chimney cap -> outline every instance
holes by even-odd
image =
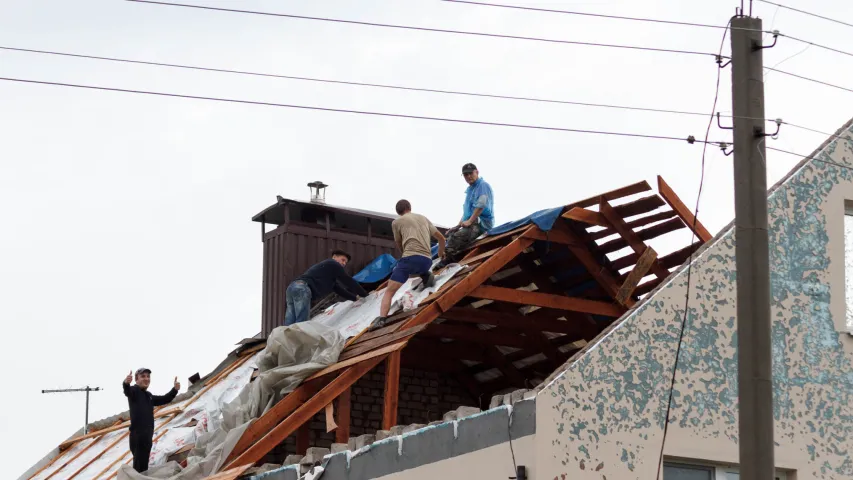
[[[308,187],[321,189],[319,188],[325,188],[330,186],[320,181],[315,181],[307,184]]]

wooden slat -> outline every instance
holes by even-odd
[[[283,419],[289,415],[307,400],[309,396],[309,387],[304,383],[288,394],[254,422],[246,429],[232,451],[225,463],[228,463],[240,453],[247,449],[261,438]]]
[[[657,258],[657,254],[651,247],[647,247],[646,251],[641,255],[636,265],[624,281],[617,295],[617,302],[622,303],[632,295],[639,283],[655,262]]]
[[[614,208],[621,218],[625,218],[645,213],[650,212],[665,205],[665,201],[657,195],[652,195],[622,205],[614,206]]]
[[[669,219],[678,215],[674,210],[669,210],[638,218],[627,223],[627,226],[633,229],[653,223]],[[596,240],[618,233],[612,228],[607,228],[602,230],[590,233],[589,235],[591,239]]]
[[[615,200],[621,198],[643,192],[652,190],[651,186],[646,181],[642,181],[621,188],[598,195],[571,204],[567,207],[587,207],[599,204],[601,199],[604,198],[609,201]]]
[[[674,218],[670,220],[641,230],[635,232],[643,242],[662,235],[686,227],[680,218]],[[627,242],[622,238],[618,238],[604,243],[598,246],[597,251],[603,254],[611,253],[622,249],[628,246]]]
[[[563,218],[576,221],[590,225],[607,227],[611,226],[607,219],[599,213],[579,207],[574,207],[562,215]]]
[[[702,246],[703,242],[699,241],[692,245],[683,248],[657,259],[665,268],[670,269],[682,265],[692,253]],[[636,264],[639,257],[635,252],[629,254],[612,261],[611,265],[614,270],[621,270]]]
[[[468,246],[462,249],[464,251],[482,247],[513,236],[518,235],[525,231],[530,226],[524,225],[509,231],[503,233],[498,235],[488,236],[475,242]]]
[[[647,246],[631,228],[629,228],[624,220],[606,200],[603,200],[600,205],[600,211],[610,222],[619,234],[637,254],[642,255],[647,251]],[[665,278],[669,276],[669,271],[657,262],[657,256],[655,252],[655,258],[651,260],[651,272],[661,279]]]
[[[573,311],[615,317],[621,316],[625,309],[615,304],[581,298],[570,297],[491,286],[482,285],[473,290],[468,296],[476,298],[507,302],[523,305],[530,305],[555,309]]]
[[[337,400],[338,404],[337,422],[338,426],[335,437],[336,439],[336,443],[347,443],[350,436],[351,412],[351,388],[346,388],[339,396]]]
[[[713,237],[707,229],[694,216],[688,207],[684,204],[667,183],[663,180],[661,176],[658,176],[658,191],[663,198],[678,215],[689,229],[691,229],[696,235],[696,236],[704,242],[710,241]]]
[[[307,378],[304,382],[309,382],[342,369],[377,356],[387,354],[398,350],[404,347],[407,341],[405,340],[382,348],[368,352],[358,356],[350,358],[344,361],[341,361],[322,370]]]
[[[548,234],[556,242],[565,244],[574,256],[608,295],[615,299],[620,285],[606,267],[602,266],[582,240],[565,225],[557,224]],[[627,307],[631,307],[634,303],[632,299],[628,299],[623,306]],[[538,234],[541,232],[533,232],[532,233]]]
[[[402,330],[369,340],[369,341],[355,345],[345,350],[339,357],[339,361],[343,361],[371,351],[376,349],[411,337],[423,329],[423,326],[406,330]]]
[[[325,414],[326,432],[329,433],[336,430],[339,427],[335,421],[334,406],[333,402],[328,404],[325,408]]]
[[[238,456],[228,464],[227,468],[243,465],[250,465],[261,460],[266,454],[278,445],[298,428],[307,422],[330,402],[353,384],[386,357],[378,356],[350,367],[315,395],[303,403],[291,414],[285,418],[278,420],[276,426],[259,440],[243,452],[238,452]]]
[[[131,453],[129,449],[116,459],[100,472],[96,475],[90,478],[97,480],[102,475],[111,469],[127,455]],[[160,438],[168,432],[169,428],[165,429],[152,439],[152,448],[158,442]],[[109,480],[117,476],[118,469],[111,474],[104,480]],[[130,456],[132,457],[125,463],[130,463],[134,457]],[[161,427],[165,426],[165,423],[160,426]]]
[[[466,307],[455,307],[442,314],[441,318],[458,321],[492,325],[524,331],[543,331],[559,333],[574,333],[577,329],[571,322],[550,318],[543,318],[539,315],[527,315],[496,312]]]
[[[475,247],[468,251],[466,255],[463,257],[461,261],[463,261],[467,260],[472,257],[478,255],[483,251],[480,247]]]
[[[122,441],[128,436],[130,432],[128,431],[121,435],[98,454],[92,458],[85,464],[82,466],[70,476],[65,478],[67,480],[71,480],[82,472],[101,457],[104,453],[117,445]]]
[[[399,398],[400,366],[401,353],[399,350],[389,354],[386,360],[385,375],[385,384],[383,406],[383,416],[382,425],[384,430],[389,430],[397,424],[397,410]]]
[[[502,249],[499,247],[470,257],[466,256],[467,257],[458,263],[463,265],[467,265],[490,257]]]
[[[103,435],[92,441],[89,445],[88,445],[82,449],[70,459],[63,463],[60,467],[55,470],[49,475],[42,480],[48,480],[53,477],[59,472],[66,467],[75,460],[104,438]]]

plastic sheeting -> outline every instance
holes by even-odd
[[[307,322],[273,330],[267,340],[267,346],[196,398],[174,403],[164,408],[183,407],[182,412],[173,418],[165,417],[155,420],[155,438],[162,433],[151,452],[149,471],[143,475],[131,470],[126,429],[108,433],[100,440],[88,439],[77,443],[61,454],[52,464],[33,479],[42,480],[54,473],[78,453],[86,449],[80,456],[59,471],[53,478],[68,476],[85,466],[75,479],[107,478],[115,471],[119,480],[145,480],[154,479],[199,480],[219,471],[236,443],[255,418],[259,417],[309,376],[335,363],[347,340],[368,328],[377,315],[384,290],[380,290],[357,302],[344,301],[333,305]],[[424,299],[448,281],[464,267],[452,265],[436,276],[436,286],[420,290],[421,278],[410,278],[394,296],[391,313],[415,308]],[[165,462],[171,454],[190,444],[194,445],[187,460],[187,467],[182,469],[176,462]],[[259,376],[250,383],[254,369],[259,370]],[[85,447],[97,441],[90,449]]]
[[[540,210],[529,215],[523,218],[500,225],[490,230],[487,235],[496,235],[501,234],[527,224],[532,223],[536,224],[541,230],[548,231],[553,228],[554,224],[561,214],[564,206]]]
[[[397,260],[391,255],[386,253],[379,256],[370,263],[353,277],[357,282],[365,284],[380,282],[386,278],[391,272],[396,264]]]

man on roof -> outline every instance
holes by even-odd
[[[312,299],[320,300],[334,291],[342,297],[348,300],[355,301],[362,297],[367,297],[368,293],[343,269],[352,258],[349,254],[341,250],[334,250],[331,258],[320,262],[311,267],[289,285],[286,291],[286,308],[284,325],[287,326],[309,320],[309,316]]]
[[[153,407],[170,403],[176,396],[180,389],[180,383],[175,376],[173,387],[166,395],[160,396],[154,395],[148,391],[151,370],[146,368],[139,368],[135,374],[136,385],[130,386],[132,378],[129,372],[122,385],[124,394],[128,399],[130,416],[129,439],[130,448],[133,458],[133,466],[134,470],[141,473],[147,470],[153,441],[154,425]]]
[[[491,186],[482,179],[476,166],[472,163],[467,163],[462,168],[462,176],[468,184],[465,194],[465,201],[463,205],[463,215],[458,225],[448,232],[446,252],[438,266],[439,268],[456,261],[466,246],[472,243],[482,234],[487,232],[493,227],[494,217],[493,207],[494,203],[494,198]]]
[[[400,259],[395,265],[380,305],[380,316],[372,323],[372,328],[379,328],[385,324],[394,295],[405,282],[412,276],[421,276],[423,288],[428,288],[434,285],[435,281],[432,271],[432,257],[430,236],[438,241],[438,254],[440,258],[444,253],[446,239],[425,216],[413,212],[409,200],[402,199],[397,202],[396,211],[399,217],[392,222],[392,231],[397,247],[403,253]]]

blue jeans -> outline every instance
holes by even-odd
[[[309,320],[311,305],[312,294],[310,289],[304,281],[298,280],[291,283],[286,290],[286,311],[284,325],[287,326]]]

